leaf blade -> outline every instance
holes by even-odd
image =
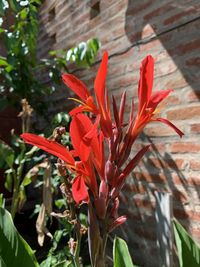
[[[126,242],[122,239],[117,237],[115,237],[113,248],[113,257],[114,263],[113,267],[134,267]]]
[[[1,239],[0,246],[0,265],[3,264],[8,267],[16,266],[25,267],[29,266],[30,267],[39,267],[39,265],[36,260],[36,259],[32,250],[26,242],[17,231],[13,223],[10,213],[6,210],[0,207],[0,241]]]

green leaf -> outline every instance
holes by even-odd
[[[0,195],[0,207],[3,208],[5,207],[5,200],[2,193]],[[0,260],[0,262],[1,262],[1,261]]]
[[[39,264],[37,262],[33,252],[29,245],[26,242],[20,235],[17,231],[13,223],[10,213],[6,210],[2,208],[0,208],[0,241],[1,239],[0,246],[0,266],[12,267],[14,266],[27,267],[39,267]]]
[[[28,185],[32,182],[31,177],[31,176],[26,175],[23,180],[22,183],[23,186],[27,186]]]
[[[113,259],[114,263],[113,267],[134,267],[126,242],[122,239],[117,237],[116,236],[114,240],[113,251]]]
[[[7,61],[4,57],[0,57],[0,66],[8,66],[9,65]]]
[[[178,252],[178,255],[180,267],[189,267],[187,266],[194,267],[199,267],[200,265],[200,247],[192,238],[177,220],[174,220],[173,223],[175,239],[176,244]]]
[[[22,9],[22,11],[20,12],[20,16],[22,20],[25,20],[27,17],[28,13],[28,9],[26,8]]]
[[[0,141],[0,157],[3,158],[9,167],[12,168],[12,166],[14,162],[14,150],[8,145],[4,142],[2,141]]]
[[[66,200],[63,198],[61,199],[54,200],[56,201],[54,202],[56,206],[56,208],[57,206],[59,210],[60,209],[64,206],[65,208],[66,204]]]
[[[8,171],[4,173],[6,173],[6,179],[4,185],[6,189],[10,192],[12,192],[13,179],[12,175],[12,169],[8,169],[11,170],[11,172],[7,170]]]
[[[18,12],[20,9],[20,7],[16,0],[10,0],[8,1],[11,8],[14,12]]]
[[[75,267],[72,263],[71,261],[64,261],[66,260],[63,261],[58,263],[52,266],[55,267]]]

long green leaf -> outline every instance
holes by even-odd
[[[39,264],[37,262],[33,252],[29,245],[26,242],[20,235],[17,231],[13,223],[10,213],[6,210],[0,207],[0,266],[13,267],[19,267],[17,266],[24,267],[39,267]]]
[[[8,145],[4,142],[2,141],[0,141],[0,158],[2,158],[7,164],[11,169],[13,164],[14,160],[14,150]]]
[[[199,267],[200,265],[200,247],[192,238],[187,232],[176,219],[173,222],[175,239],[178,252],[178,255],[180,267]]]
[[[114,263],[113,267],[134,267],[126,242],[122,239],[117,237],[116,236],[114,240],[113,251],[113,257]]]

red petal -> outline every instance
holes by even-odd
[[[122,125],[123,123],[124,112],[126,103],[126,91],[124,91],[122,95],[120,104],[119,115],[120,124]]]
[[[36,146],[41,149],[57,157],[70,164],[74,165],[74,159],[67,148],[58,143],[54,141],[49,140],[43,137],[28,133],[25,133],[21,135],[21,138],[27,143]]]
[[[181,137],[185,134],[180,130],[173,124],[169,121],[163,118],[157,118],[153,121],[159,121],[164,123],[171,127],[174,131],[175,130],[176,133]]]
[[[73,116],[77,114],[78,113],[80,113],[84,111],[84,107],[82,106],[78,106],[80,107],[77,107],[73,109],[69,112],[70,116]]]
[[[111,232],[112,231],[117,227],[124,223],[127,219],[128,218],[124,215],[119,217],[109,226],[109,227],[108,231]]]
[[[152,91],[153,84],[154,66],[154,60],[152,56],[150,55],[149,54],[142,62],[142,64],[140,70],[140,77],[138,89],[139,107],[139,113],[143,108],[143,106],[148,104]]]
[[[80,80],[73,75],[71,74],[63,74],[62,77],[63,82],[77,95],[83,100],[85,101],[90,95],[90,93],[87,88],[85,84]]]
[[[77,176],[74,180],[72,186],[72,195],[76,203],[79,204],[83,202],[84,202],[88,203],[89,201],[89,197],[86,185],[85,184],[84,180],[82,176]]]
[[[129,175],[132,170],[133,172],[133,170],[137,165],[148,149],[149,149],[150,145],[149,145],[147,146],[146,146],[139,151],[136,155],[128,164],[125,168],[123,172],[124,176],[124,178]]]
[[[103,56],[101,64],[97,73],[96,78],[94,84],[94,88],[98,103],[99,107],[105,107],[105,83],[107,71],[108,59],[108,54],[106,51]]]
[[[94,136],[95,136],[95,132],[97,132],[97,124],[93,125],[91,121],[86,115],[82,114],[77,114],[77,115],[73,117],[70,127],[70,133],[74,149],[76,150],[82,161],[87,161],[90,153],[91,151],[91,143]]]
[[[158,104],[169,95],[169,93],[173,91],[174,90],[163,90],[159,91],[153,94],[150,99],[148,104],[147,108],[153,108],[151,109],[155,110]]]

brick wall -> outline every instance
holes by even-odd
[[[110,56],[107,84],[110,93],[120,97],[121,92],[126,89],[130,100],[132,96],[136,97],[140,62],[148,54],[152,54],[156,60],[154,90],[174,88],[174,91],[165,102],[165,106],[161,111],[162,117],[169,119],[185,133],[181,141],[175,133],[164,125],[153,123],[146,128],[137,145],[136,149],[147,143],[154,143],[151,150],[127,183],[123,197],[123,202],[126,206],[123,212],[129,216],[128,227],[123,227],[123,233],[129,243],[135,261],[142,266],[160,266],[159,252],[156,243],[156,235],[154,211],[155,205],[154,190],[165,190],[173,194],[173,207],[174,215],[186,227],[196,240],[200,242],[200,113],[200,37],[199,33],[200,27],[200,0],[165,1],[153,0],[121,0],[83,1],[47,0],[43,5],[40,15],[41,26],[38,56],[43,57],[49,49],[67,49],[79,42],[94,37],[98,37],[103,45],[96,63],[90,70],[74,70],[75,74],[85,82],[91,89],[103,50],[108,50]],[[54,96],[49,101],[51,113],[61,109],[65,110],[67,105],[66,99],[68,92],[66,88],[59,88]],[[128,113],[130,103],[126,106]]]

